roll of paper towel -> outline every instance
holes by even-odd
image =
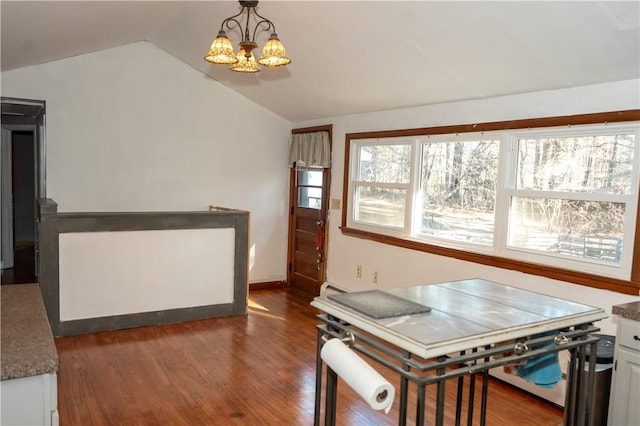
[[[390,410],[395,394],[395,388],[382,376],[365,361],[338,339],[334,338],[325,343],[321,350],[321,356],[322,360],[374,409],[379,410],[384,409],[387,414]]]

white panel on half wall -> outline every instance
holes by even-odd
[[[235,231],[231,229],[202,229],[182,230],[155,230],[112,232],[64,233],[59,235],[60,311],[60,320],[65,321],[144,312],[220,304],[233,302],[234,290],[234,245]]]

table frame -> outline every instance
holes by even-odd
[[[407,425],[408,393],[410,381],[417,386],[416,425],[424,426],[426,413],[426,390],[428,385],[436,385],[436,401],[435,424],[441,426],[444,422],[445,383],[449,380],[458,379],[458,391],[456,399],[456,425],[460,425],[463,399],[463,383],[467,375],[470,381],[468,404],[467,424],[473,424],[475,381],[478,374],[483,375],[480,414],[480,424],[485,426],[489,382],[488,377],[490,369],[516,363],[549,353],[569,350],[570,357],[567,375],[567,388],[565,401],[564,426],[591,425],[587,409],[595,404],[596,353],[598,338],[589,335],[600,330],[590,322],[554,330],[542,337],[524,337],[512,342],[493,342],[482,347],[470,348],[454,354],[443,353],[429,359],[421,359],[407,350],[400,348],[359,329],[332,315],[321,314],[317,316],[323,324],[317,325],[316,388],[314,425],[319,426],[321,421],[323,362],[320,355],[321,347],[327,339],[338,338],[349,342],[352,349],[398,374],[400,378],[400,410],[398,424],[402,426]],[[335,425],[336,419],[338,376],[328,365],[326,369],[325,425]],[[590,354],[588,364],[586,360],[587,347]],[[587,398],[583,398],[583,392],[587,392]]]

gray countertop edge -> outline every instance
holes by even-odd
[[[631,319],[636,321],[640,321],[640,301],[634,301],[636,302],[631,302],[623,304],[614,305],[612,309],[612,314],[620,315],[621,317]]]
[[[58,369],[59,359],[48,320],[45,311],[40,289],[38,284],[21,284],[17,285],[3,285],[1,289],[1,380],[16,379],[44,374],[55,374]]]

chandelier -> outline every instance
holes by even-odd
[[[239,1],[242,8],[239,14],[224,19],[216,38],[212,43],[208,54],[203,58],[207,61],[216,64],[231,65],[231,71],[250,73],[260,72],[257,64],[265,66],[274,67],[287,65],[292,62],[288,57],[285,50],[276,33],[274,24],[268,19],[263,17],[255,11],[259,1]],[[256,61],[253,52],[258,46],[255,41],[258,31],[271,32],[270,38],[264,45],[260,59]],[[242,35],[242,39],[239,44],[239,51],[236,56],[230,41],[226,35],[225,29],[230,30],[239,29]],[[250,24],[254,23],[254,27],[250,31]],[[242,15],[246,15],[246,20]]]

